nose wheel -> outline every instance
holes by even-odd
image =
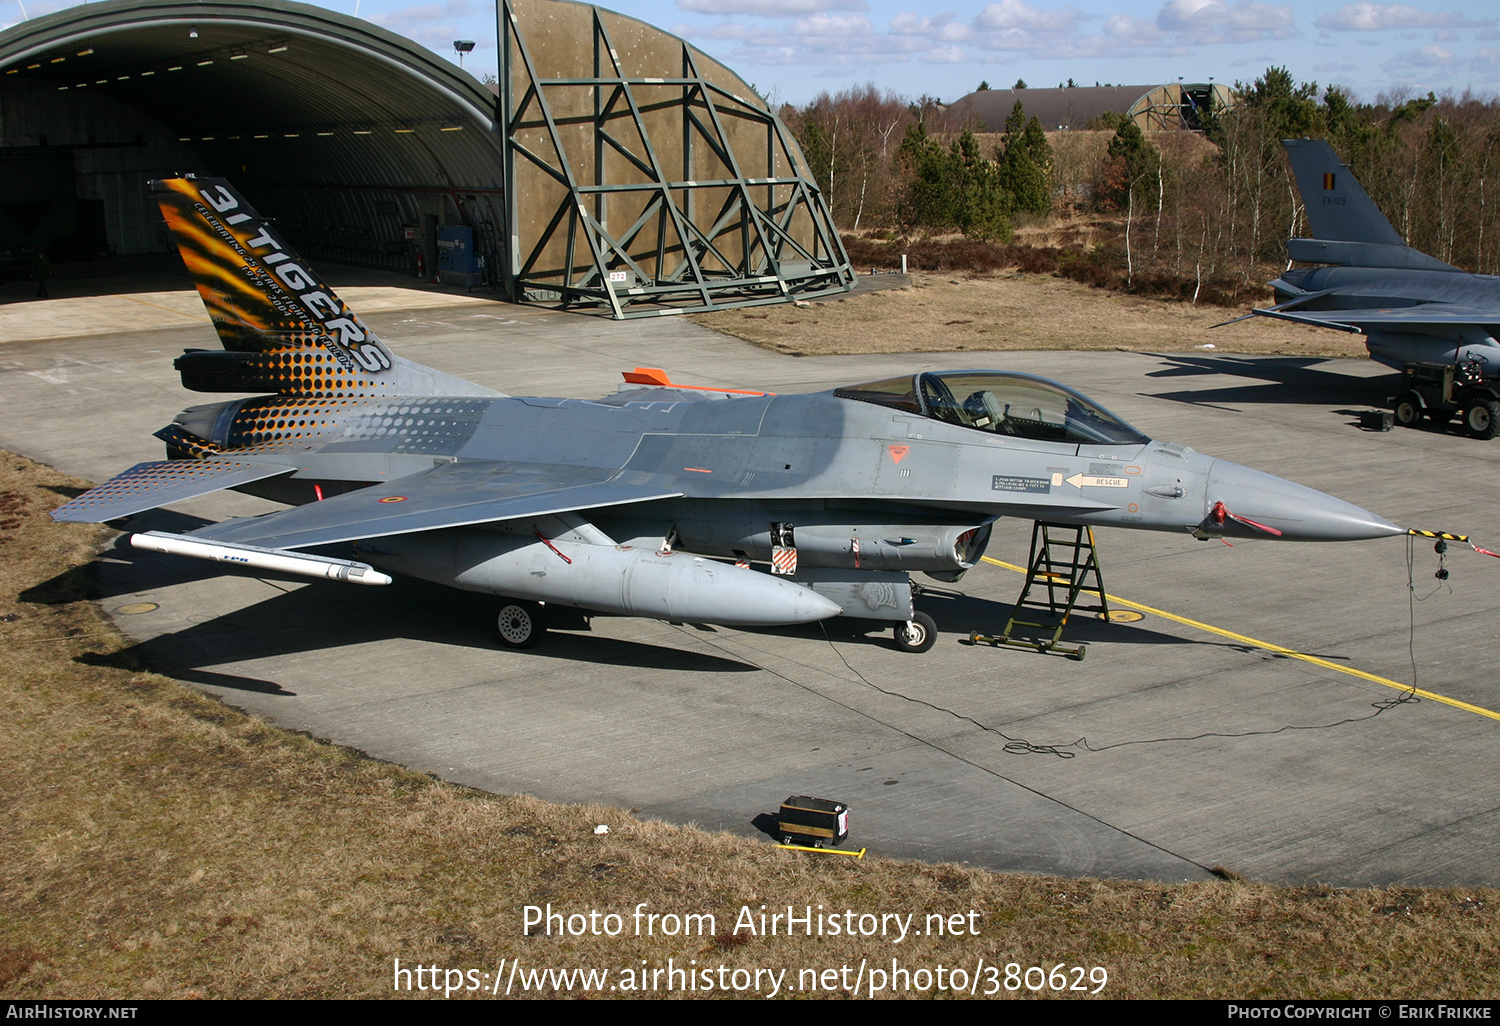
[[[897,622],[894,626],[894,637],[895,647],[901,652],[918,653],[925,652],[932,648],[936,640],[936,625],[932,617],[925,613],[916,611],[911,620]]]

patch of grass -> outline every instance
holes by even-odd
[[[990,274],[954,276],[912,274],[913,288],[878,290],[836,302],[813,302],[803,306],[788,304],[692,315],[700,324],[787,355],[846,355],[883,352],[952,352],[1031,350],[1140,350],[1158,352],[1203,351],[1333,357],[1365,357],[1361,336],[1261,318],[1214,327],[1244,312],[1113,292],[1054,275],[1009,271]]]
[[[749,839],[637,819],[624,810],[480,793],[264,723],[209,697],[113,658],[128,644],[86,592],[87,569],[105,532],[46,519],[61,487],[81,485],[47,468],[0,454],[0,494],[12,497],[0,533],[0,693],[7,713],[0,721],[0,969],[0,995],[9,998],[390,997],[394,963],[493,972],[517,959],[523,968],[665,969],[666,965],[788,970],[784,989],[812,980],[799,971],[898,963],[908,969],[988,965],[1001,996],[1031,994],[1005,990],[1005,965],[1105,967],[1108,997],[1493,997],[1500,988],[1495,889],[1281,889],[1230,878],[1184,886],[994,874],[969,867],[798,855]],[[843,911],[952,916],[977,924],[977,935],[910,936],[900,944],[841,936],[766,937],[733,928],[743,907],[758,915],[761,905]],[[522,936],[522,906],[630,915],[640,901],[658,913],[712,913],[714,928],[691,936]],[[542,997],[566,994],[553,978],[532,992]]]
[[[1144,252],[1137,252],[1133,274],[1124,249],[1123,228],[1112,221],[1098,221],[1049,224],[1026,232],[1024,240],[1007,244],[982,242],[958,236],[910,237],[866,234],[841,236],[855,270],[887,271],[901,267],[903,255],[909,271],[943,274],[988,275],[1003,271],[1052,275],[1121,294],[1195,303],[1204,306],[1247,307],[1262,300],[1268,292],[1263,286],[1249,284],[1241,274],[1221,273],[1202,278],[1162,262],[1152,262]]]

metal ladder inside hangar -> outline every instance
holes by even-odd
[[[1023,588],[1001,635],[991,636],[973,633],[969,640],[974,644],[1003,645],[1064,654],[1075,660],[1084,659],[1086,646],[1067,647],[1060,644],[1064,628],[1075,611],[1098,614],[1107,622],[1109,611],[1092,529],[1037,521],[1033,526],[1030,558]],[[1043,633],[1052,631],[1050,639],[1031,640],[1012,637],[1017,627],[1032,628]],[[1021,620],[1027,610],[1046,610],[1046,620]],[[1087,593],[1097,594],[1097,604],[1079,604],[1079,597]]]

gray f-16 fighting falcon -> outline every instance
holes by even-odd
[[[506,396],[395,356],[223,180],[182,178],[154,183],[155,193],[223,341],[224,351],[190,350],[175,362],[186,387],[205,392],[275,393],[191,407],[160,431],[169,460],[138,465],[54,511],[56,520],[103,522],[228,487],[295,505],[261,517],[232,519],[185,534],[132,534],[135,547],[366,584],[392,581],[382,570],[503,597],[499,622],[501,640],[519,647],[538,640],[546,605],[728,626],[792,624],[844,615],[895,623],[898,646],[923,651],[933,640],[933,621],[912,608],[912,570],[950,582],[978,563],[998,516],[1220,536],[1332,542],[1402,534],[1399,527],[1356,506],[1284,480],[1149,438],[1072,389],[1028,375],[979,370],[919,373],[812,394],[782,395],[672,385],[658,370],[636,369],[618,394],[595,400]],[[353,560],[303,550],[351,543]]]
[[[1332,266],[1289,270],[1270,283],[1279,302],[1254,314],[1364,334],[1371,358],[1399,370],[1413,363],[1476,364],[1485,379],[1500,375],[1500,278],[1468,273],[1408,246],[1325,141],[1304,139],[1284,141],[1314,238],[1291,238],[1286,249],[1291,260]]]

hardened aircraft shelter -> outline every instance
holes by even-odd
[[[471,247],[467,284],[486,280],[508,298],[597,304],[616,318],[776,301],[852,288],[849,264],[797,144],[763,99],[732,71],[677,38],[627,16],[560,0],[518,0],[497,5],[501,80],[490,86],[416,43],[361,20],[295,2],[109,0],[22,22],[0,34],[0,250],[47,249],[55,262],[171,251],[144,181],[186,170],[228,177],[312,259],[431,274],[458,248]]]

